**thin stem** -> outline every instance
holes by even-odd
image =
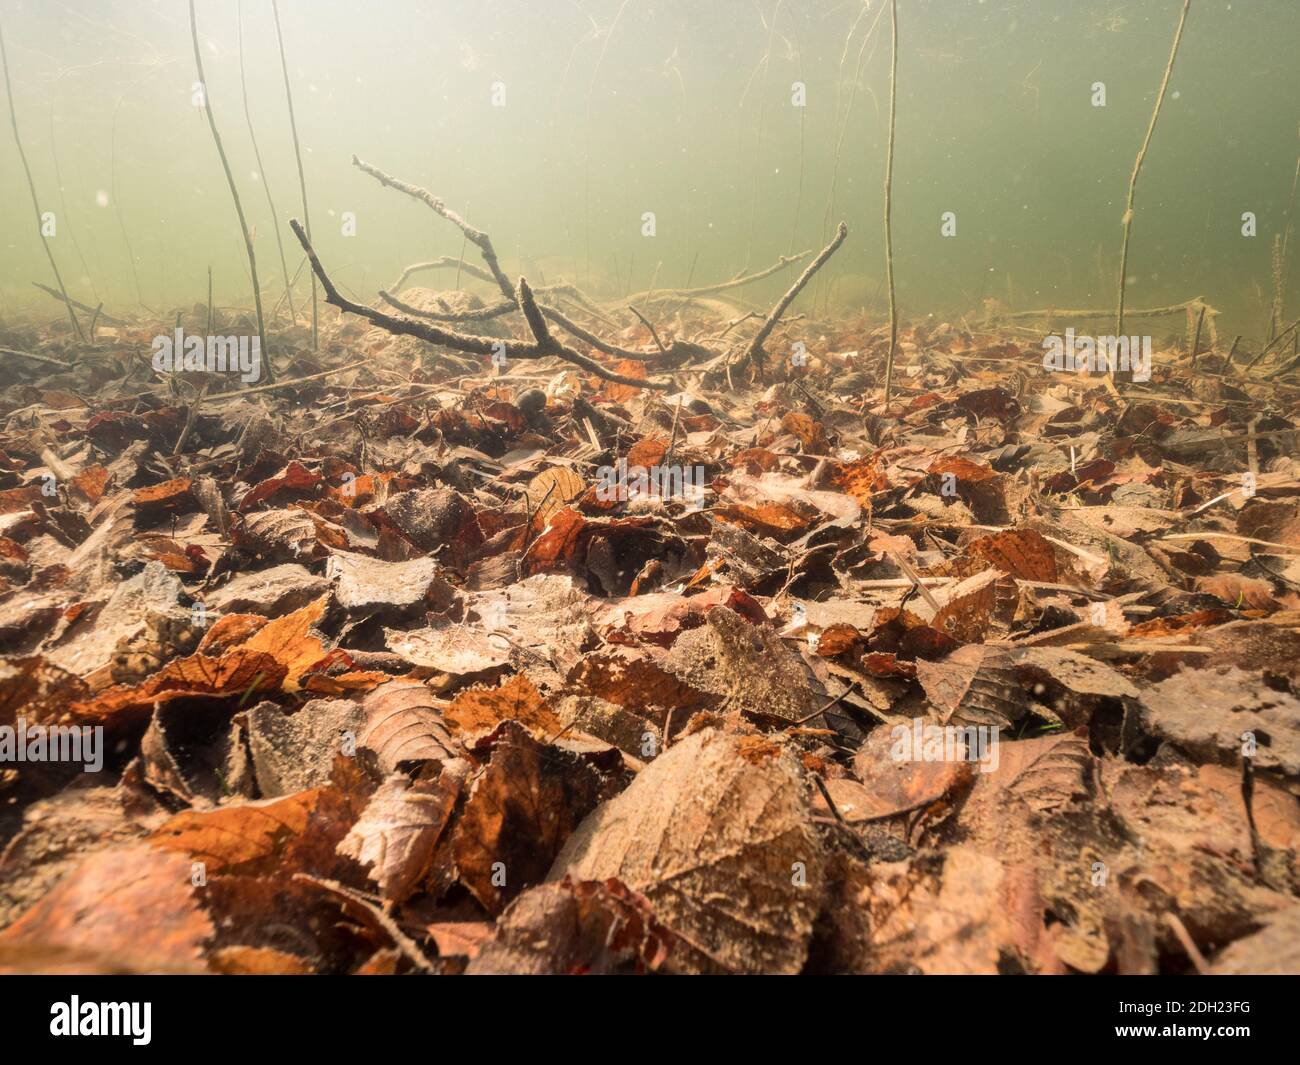
[[[1144,140],[1135,161],[1129,184],[1123,224],[1124,228],[1120,264],[1115,336],[1124,336],[1124,309],[1128,251],[1133,216],[1136,183],[1160,113],[1188,13],[1191,0],[1184,0],[1180,17],[1174,37],[1169,57],[1160,86],[1157,99]]]
[[[623,15],[629,0],[623,0],[605,38],[589,84],[586,102],[585,130],[584,187],[584,217],[585,269],[584,284],[590,286],[591,249],[590,244],[590,183],[592,101],[596,83],[610,43]]]
[[[56,127],[54,115],[54,100],[50,102],[50,141],[56,186],[59,195],[60,209],[64,222],[64,226],[70,237],[75,251],[82,266],[84,276],[90,287],[95,299],[98,301],[100,297],[92,275],[74,229],[69,224],[70,218],[61,171],[57,146]]]
[[[761,153],[766,97],[766,89],[776,28],[776,22],[784,0],[777,0],[769,27],[767,47],[761,62],[761,77],[759,85],[759,99],[757,125],[755,133],[754,150],[750,169],[753,175],[751,205],[745,260],[742,272],[749,269],[752,258],[753,241],[759,196],[759,158]]]
[[[305,177],[295,115],[281,27],[276,0],[271,0],[272,8],[276,29],[290,123],[299,178],[304,224],[309,240],[311,231]],[[312,303],[312,351],[318,350],[318,307],[316,285],[316,277],[313,272],[311,279]]]
[[[242,41],[242,0],[237,5],[237,26],[240,76],[243,104],[249,135],[272,220],[272,224],[285,283],[285,292],[292,321],[297,324],[296,310],[294,306],[281,231],[278,224],[279,215],[276,209],[270,188],[268,175],[262,159],[251,116],[245,71],[244,51]]]
[[[796,243],[803,199],[805,178],[805,134],[807,106],[799,108],[799,173],[790,240],[788,247],[788,254],[792,254]],[[795,12],[790,9],[791,31],[795,41],[798,75],[801,83],[805,83],[801,49]]]
[[[41,238],[42,244],[64,302],[73,329],[79,340],[84,344],[86,339],[82,328],[67,294],[65,286],[45,233],[37,192],[24,149],[20,138],[6,49],[2,30],[0,30],[0,59],[3,63],[6,89],[14,138],[27,180],[37,223],[37,231]]]
[[[889,120],[886,165],[884,183],[884,217],[886,264],[890,323],[890,341],[887,355],[884,398],[887,405],[891,396],[893,369],[897,343],[898,326],[894,274],[891,215],[892,207],[892,176],[895,136],[896,99],[897,95],[897,0],[891,0],[891,55]]]
[[[194,0],[189,0],[189,9],[193,49],[198,77],[203,95],[203,108],[231,193],[245,245],[251,276],[259,337],[267,381],[274,381],[274,376],[270,350],[267,342],[260,287],[253,244],[237,188],[215,121],[211,106],[210,92],[204,74],[198,36]]]

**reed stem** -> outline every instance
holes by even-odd
[[[245,117],[258,170],[266,196],[285,284],[285,289],[291,320],[297,325],[296,309],[294,306],[282,236],[279,226],[279,215],[275,206],[269,184],[269,178],[261,156],[252,121],[246,81],[244,55],[242,39],[242,0],[237,5],[238,45],[241,88]]]
[[[1160,113],[1183,32],[1191,1],[1184,1],[1169,57],[1161,82],[1156,103],[1142,144],[1135,161],[1129,183],[1123,224],[1124,228],[1120,263],[1115,336],[1124,336],[1124,310],[1128,252],[1133,216],[1136,183]]]
[[[886,363],[885,392],[885,404],[890,403],[894,362],[896,352],[898,327],[894,274],[891,215],[892,207],[892,174],[895,138],[897,63],[897,0],[891,0],[891,53],[889,121],[884,189],[884,216],[886,263],[890,324],[890,340]]]
[[[253,290],[258,331],[262,354],[265,382],[274,381],[273,365],[267,339],[254,248],[237,188],[212,111],[210,88],[205,79],[198,36],[194,0],[189,0],[189,7],[192,41],[197,73],[203,95],[203,108],[227,181],[239,222],[248,258]]]
[[[0,30],[0,59],[3,63],[6,89],[14,138],[26,177],[37,222],[37,230],[63,300],[74,331],[80,342],[85,343],[86,337],[74,310],[44,230],[38,195],[20,136],[6,50],[2,30]]]
[[[310,241],[311,230],[304,170],[297,127],[281,27],[278,12],[277,0],[270,0],[276,29],[290,123],[300,185],[304,229]],[[314,352],[318,347],[318,314],[317,279],[314,272],[311,276],[312,311],[311,347]]]

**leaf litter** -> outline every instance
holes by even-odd
[[[47,358],[4,362],[0,445],[0,727],[102,730],[102,767],[9,757],[0,768],[0,970],[336,973],[772,972],[1089,973],[1295,971],[1300,951],[1300,509],[1295,388],[1259,380],[1209,352],[1195,366],[1171,345],[1142,390],[1086,375],[1025,374],[1036,354],[987,327],[934,323],[902,330],[899,356],[916,364],[886,406],[878,401],[888,329],[866,319],[802,321],[811,355],[798,365],[741,357],[754,323],[721,321],[722,302],[665,297],[648,305],[670,345],[616,308],[572,305],[602,331],[618,326],[606,381],[535,330],[530,355],[504,364],[342,315],[322,318],[320,354],[308,350],[302,324],[288,331],[274,388],[206,391],[150,376],[139,354],[159,323],[124,325],[68,360],[70,337],[8,328],[5,343]],[[447,308],[431,291],[406,291],[406,305]],[[491,335],[529,338],[496,316]]]

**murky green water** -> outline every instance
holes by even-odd
[[[884,312],[882,192],[889,95],[890,13],[886,0],[371,0],[281,0],[279,7],[315,242],[345,290],[367,302],[412,262],[462,253],[462,233],[349,165],[352,153],[434,193],[492,235],[508,273],[549,281],[566,276],[603,295],[722,279],[821,244],[843,218],[851,238],[804,300]],[[1169,0],[900,0],[894,230],[898,296],[903,316],[978,314],[990,298],[1012,308],[1113,306],[1127,181],[1150,118],[1182,2]],[[17,118],[42,210],[54,214],[50,245],[72,297],[111,313],[170,312],[205,300],[210,267],[218,304],[249,306],[252,292],[235,213],[201,108],[186,0],[4,0],[0,7]],[[1274,300],[1273,247],[1293,213],[1300,92],[1295,63],[1300,7],[1294,0],[1195,0],[1137,191],[1127,302],[1138,309],[1203,296],[1220,311],[1219,333],[1265,334]],[[274,304],[286,287],[274,230],[280,226],[289,275],[302,260],[284,222],[303,211],[270,0],[197,0],[196,9],[208,96],[250,219],[266,298]],[[32,282],[53,283],[11,129],[0,130],[0,313],[59,310]],[[760,303],[789,283],[779,277],[746,292]],[[1300,271],[1291,268],[1284,315],[1294,318]],[[257,165],[245,112],[245,93],[263,165]],[[943,235],[944,212],[955,215],[955,234]],[[1254,214],[1254,236],[1243,235],[1244,213]]]

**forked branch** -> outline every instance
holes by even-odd
[[[833,239],[805,269],[772,309],[736,364],[739,368],[752,361],[761,367],[765,355],[763,345],[788,307],[820,268],[835,252],[847,237],[848,231],[846,223],[841,222]]]
[[[292,218],[288,224],[307,256],[314,274],[324,290],[327,303],[365,319],[395,335],[407,335],[467,353],[483,356],[502,355],[507,359],[536,359],[554,356],[561,358],[603,379],[631,386],[665,391],[671,389],[669,384],[630,377],[611,371],[592,359],[562,344],[550,335],[525,280],[521,279],[518,299],[536,339],[535,343],[529,344],[461,333],[425,322],[391,315],[348,299],[339,292],[321,264],[301,224]]]

